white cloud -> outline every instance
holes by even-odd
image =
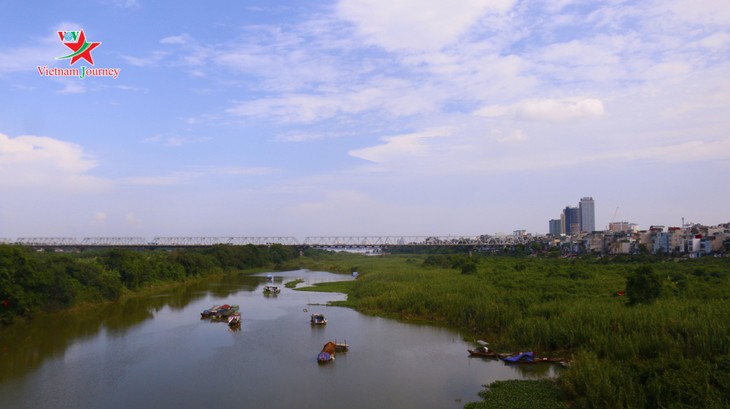
[[[590,98],[574,98],[570,99],[557,99],[525,100],[516,107],[516,117],[519,119],[545,121],[565,121],[586,118],[594,118],[603,116],[604,112],[604,107],[601,100]]]
[[[417,86],[406,81],[376,78],[356,89],[332,89],[324,92],[289,94],[237,103],[225,112],[237,116],[271,118],[285,122],[308,123],[325,120],[340,115],[352,115],[375,111],[386,117],[399,117],[431,112],[440,101],[436,98],[429,98],[428,85]]]
[[[512,116],[517,119],[523,120],[557,122],[567,121],[590,118],[598,118],[603,116],[605,112],[603,103],[600,99],[579,97],[571,97],[573,98],[552,99],[554,98],[540,99],[533,99],[525,100],[515,104],[509,105],[488,105],[474,112],[475,116],[494,117]]]
[[[163,38],[159,41],[162,44],[184,44],[188,43],[192,40],[191,36],[185,33],[183,34],[174,36],[170,36]]]
[[[498,141],[502,143],[509,143],[520,142],[526,140],[527,138],[526,134],[521,130],[517,129],[513,131],[508,135],[502,137],[498,137],[497,140]]]
[[[730,25],[730,2],[713,0],[656,0],[655,6],[660,10],[669,10],[677,20],[695,24],[725,26]]]
[[[465,0],[446,2],[439,0],[406,0],[385,2],[378,0],[341,0],[337,5],[337,14],[342,18],[355,24],[358,33],[367,40],[388,50],[411,50],[418,51],[437,50],[454,42],[481,17],[488,13],[505,13],[514,6],[516,0]]]
[[[122,58],[126,63],[138,67],[148,67],[157,66],[161,64],[171,53],[164,51],[153,51],[144,56],[135,56],[123,55]]]
[[[87,92],[87,88],[85,84],[81,82],[76,79],[66,80],[62,81],[64,87],[56,92],[62,94],[81,94]]]
[[[701,46],[712,50],[719,50],[726,49],[730,44],[730,33],[726,32],[716,32],[705,37],[700,40],[699,43]]]
[[[45,32],[43,37],[38,38],[33,41],[32,45],[0,49],[0,74],[25,71],[32,71],[38,66],[47,66],[51,67],[55,66],[60,62],[55,58],[65,54],[66,49],[60,42],[56,32],[71,29],[77,29],[80,27],[77,23],[65,22]]]
[[[143,140],[144,143],[157,144],[167,147],[178,147],[195,143],[202,143],[211,139],[208,137],[178,136],[179,135],[154,135]]]
[[[199,184],[207,178],[213,177],[219,179],[222,177],[248,177],[269,175],[278,172],[276,168],[260,167],[232,167],[201,167],[190,170],[171,172],[165,175],[128,177],[120,180],[120,183],[127,185],[156,186],[163,186],[188,185]]]
[[[21,136],[12,138],[0,133],[0,186],[31,187],[44,187],[51,190],[60,189],[95,189],[108,187],[111,182],[92,176],[89,172],[97,166],[97,161],[84,152],[83,148],[79,145],[47,137],[35,136]]]
[[[435,128],[419,132],[408,134],[381,138],[385,143],[380,145],[347,151],[349,155],[373,162],[380,162],[397,160],[428,155],[430,150],[427,139],[442,137],[450,135],[454,130],[450,128]]]
[[[327,136],[322,133],[317,133],[303,132],[289,132],[277,135],[275,138],[275,140],[283,142],[301,142],[319,140],[323,139]]]

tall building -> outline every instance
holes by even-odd
[[[554,236],[558,236],[562,234],[561,227],[561,220],[559,219],[551,219],[549,222],[549,234]]]
[[[565,222],[565,234],[579,233],[581,230],[580,212],[578,207],[571,207],[569,206],[564,209],[563,213]]]
[[[585,232],[591,232],[595,231],[595,203],[592,197],[582,197],[579,204],[580,216],[580,231]]]

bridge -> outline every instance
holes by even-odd
[[[177,247],[204,247],[216,245],[267,245],[278,244],[288,246],[326,248],[377,248],[407,246],[443,246],[504,247],[531,243],[534,239],[533,235],[515,236],[511,235],[501,236],[480,235],[476,236],[450,236],[309,236],[300,242],[296,237],[290,236],[255,237],[155,237],[150,240],[143,237],[87,237],[79,239],[72,237],[21,237],[14,240],[9,238],[0,238],[0,244],[16,244],[33,247],[56,247],[60,248],[69,247],[85,248],[104,247],[164,248]]]

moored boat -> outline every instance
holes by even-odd
[[[277,286],[271,285],[266,285],[263,290],[264,293],[269,294],[276,294],[280,293],[281,289]]]
[[[490,350],[486,350],[482,347],[478,347],[474,349],[469,349],[467,350],[470,356],[476,357],[491,358],[499,358],[503,355]]]
[[[216,316],[220,310],[231,308],[228,304],[224,304],[222,305],[214,306],[201,312],[201,317],[206,318]]]
[[[240,325],[241,321],[241,317],[240,312],[236,312],[234,313],[228,317],[228,325],[232,327],[238,325]]]
[[[226,318],[239,311],[239,305],[231,305],[226,308],[219,310],[216,314],[217,317]]]
[[[562,358],[542,357],[538,357],[534,352],[531,351],[527,352],[521,352],[517,354],[509,356],[500,356],[499,358],[506,363],[515,364],[525,364],[548,363],[561,363],[564,361]]]
[[[336,348],[336,344],[330,341],[325,344],[322,349],[320,353],[318,354],[317,359],[319,363],[325,363],[331,361],[335,359]]]
[[[234,313],[238,311],[239,307],[240,306],[236,305],[223,304],[221,305],[215,306],[209,309],[204,310],[201,314],[201,318],[209,318],[215,320],[225,319]]]
[[[475,348],[471,349],[467,349],[471,357],[472,356],[488,358],[498,358],[502,355],[495,352],[489,349],[487,342],[478,339],[477,343],[479,346]]]
[[[310,318],[310,323],[313,325],[326,325],[327,321],[323,314],[312,314]]]

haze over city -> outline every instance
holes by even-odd
[[[595,199],[595,227],[602,230],[613,220],[648,225],[680,225],[681,221],[712,224],[729,222],[730,119],[730,3],[710,0],[592,1],[385,1],[371,0],[189,3],[131,0],[42,3],[12,0],[2,3],[0,47],[0,237],[49,236],[145,236],[474,235],[517,230],[547,234],[549,221],[584,197]],[[101,43],[89,51],[94,61],[58,59],[72,52],[59,33],[82,31],[88,44]],[[118,77],[53,75],[54,68],[118,68]]]

